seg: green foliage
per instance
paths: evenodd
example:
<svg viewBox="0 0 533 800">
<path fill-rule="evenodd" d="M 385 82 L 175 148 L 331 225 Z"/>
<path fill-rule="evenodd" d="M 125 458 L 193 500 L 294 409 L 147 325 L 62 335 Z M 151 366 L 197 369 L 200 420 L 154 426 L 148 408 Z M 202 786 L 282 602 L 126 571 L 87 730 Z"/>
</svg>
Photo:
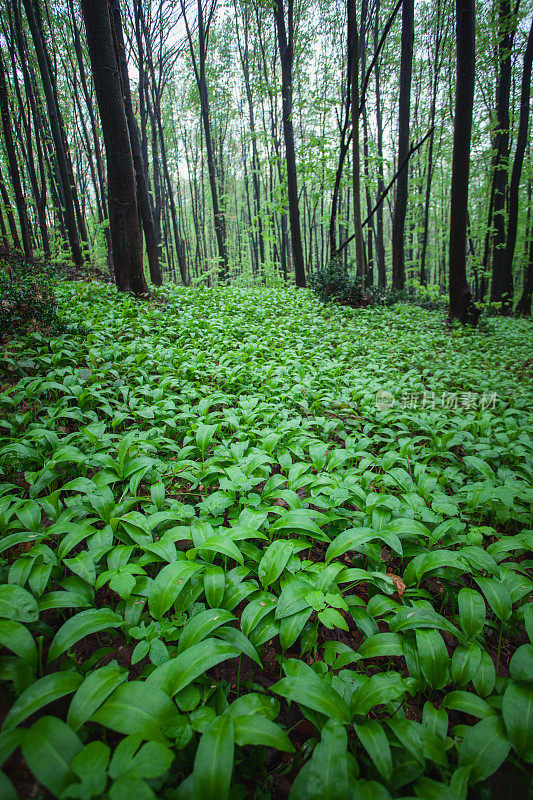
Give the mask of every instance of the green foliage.
<svg viewBox="0 0 533 800">
<path fill-rule="evenodd" d="M 57 314 L 57 300 L 55 294 L 55 286 L 57 278 L 57 268 L 51 263 L 46 261 L 38 262 L 27 261 L 21 257 L 17 259 L 0 259 L 0 334 L 14 333 L 30 325 L 37 328 L 44 328 L 57 332 L 61 329 Z"/>
<path fill-rule="evenodd" d="M 30 335 L 10 342 L 1 355 L 0 366 L 12 379 L 0 394 L 2 422 L 0 444 L 0 677 L 11 705 L 0 732 L 0 789 L 8 797 L 16 797 L 9 756 L 19 746 L 30 771 L 53 797 L 81 799 L 241 797 L 252 778 L 256 797 L 276 796 L 276 780 L 285 775 L 292 783 L 291 798 L 467 797 L 509 758 L 524 771 L 531 762 L 533 615 L 530 604 L 532 528 L 530 380 L 522 369 L 532 344 L 528 321 L 497 318 L 489 336 L 447 330 L 425 310 L 404 303 L 356 310 L 320 303 L 310 292 L 287 289 L 165 289 L 166 303 L 140 303 L 98 283 L 61 283 L 57 290 L 66 323 L 86 322 L 87 337 Z"/>
</svg>

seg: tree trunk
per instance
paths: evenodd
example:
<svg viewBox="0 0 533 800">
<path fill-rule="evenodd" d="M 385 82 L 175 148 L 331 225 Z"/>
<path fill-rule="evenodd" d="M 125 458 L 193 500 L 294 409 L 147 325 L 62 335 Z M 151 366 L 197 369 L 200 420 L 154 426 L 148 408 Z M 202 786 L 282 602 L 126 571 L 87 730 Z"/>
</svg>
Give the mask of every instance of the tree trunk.
<svg viewBox="0 0 533 800">
<path fill-rule="evenodd" d="M 22 243 L 24 252 L 27 257 L 31 257 L 32 253 L 30 226 L 20 176 L 16 152 L 11 129 L 12 122 L 9 107 L 5 70 L 2 56 L 0 53 L 0 110 L 4 135 L 4 141 L 8 162 L 9 172 L 13 188 L 19 220 Z M 16 246 L 18 237 L 13 237 Z"/>
<path fill-rule="evenodd" d="M 403 163 L 409 149 L 410 107 L 414 30 L 414 0 L 403 0 L 402 9 L 401 54 L 399 89 L 398 165 Z M 408 193 L 408 171 L 406 163 L 398 177 L 392 229 L 392 284 L 394 289 L 403 291 L 405 283 L 404 233 Z"/>
<path fill-rule="evenodd" d="M 132 292 L 136 297 L 148 292 L 142 267 L 142 254 L 141 233 L 137 206 L 134 168 L 119 71 L 113 39 L 112 27 L 107 0 L 82 0 L 81 5 L 86 31 L 88 47 L 106 151 L 109 217 L 115 277 L 118 290 Z"/>
<path fill-rule="evenodd" d="M 119 3 L 118 0 L 112 0 L 111 5 L 112 10 L 117 56 L 117 60 L 120 66 L 124 102 L 136 179 L 137 193 L 137 198 L 145 239 L 151 282 L 157 286 L 162 286 L 162 281 L 158 248 L 146 179 L 146 166 L 143 161 L 140 143 L 140 134 L 138 126 L 133 110 L 131 94 Z"/>
<path fill-rule="evenodd" d="M 522 169 L 527 140 L 530 98 L 530 89 L 533 54 L 533 22 L 532 22 L 524 55 L 520 105 L 520 113 L 516 148 L 509 189 L 508 216 L 508 225 L 504 264 L 504 273 L 512 276 L 512 266 L 517 233 L 519 198 L 519 188 Z"/>
<path fill-rule="evenodd" d="M 471 136 L 474 92 L 475 68 L 475 0 L 456 0 L 456 45 L 457 59 L 451 192 L 449 251 L 449 320 L 458 319 L 466 323 L 471 299 L 466 277 L 466 258 L 469 178 Z"/>
<path fill-rule="evenodd" d="M 348 27 L 347 31 L 349 75 L 350 75 L 349 88 L 351 95 L 352 154 L 352 174 L 354 221 L 354 231 L 356 258 L 356 268 L 357 276 L 363 278 L 366 274 L 366 268 L 365 249 L 361 221 L 360 161 L 359 130 L 359 39 L 356 15 L 356 0 L 348 0 L 347 5 Z"/>
<path fill-rule="evenodd" d="M 492 268 L 491 302 L 502 302 L 502 311 L 510 313 L 512 301 L 512 273 L 506 269 L 505 254 L 505 218 L 508 178 L 510 116 L 509 112 L 512 66 L 512 49 L 515 27 L 514 15 L 511 5 L 511 0 L 499 0 L 499 40 L 498 49 L 500 70 L 496 90 L 496 105 L 495 168 L 493 182 L 493 199 L 492 222 L 493 229 L 492 244 L 493 257 Z"/>
<path fill-rule="evenodd" d="M 59 176 L 61 183 L 64 207 L 64 217 L 70 246 L 74 263 L 79 267 L 83 265 L 83 257 L 79 242 L 75 208 L 69 171 L 59 116 L 59 112 L 53 90 L 46 51 L 36 17 L 33 5 L 34 0 L 23 0 L 30 31 L 33 40 L 44 90 L 49 122 L 56 153 Z"/>
<path fill-rule="evenodd" d="M 283 126 L 286 155 L 288 199 L 292 249 L 294 265 L 296 286 L 306 287 L 306 279 L 301 235 L 297 178 L 294 133 L 292 118 L 292 74 L 293 52 L 293 0 L 288 0 L 288 37 L 286 28 L 283 0 L 275 0 L 274 9 L 282 74 L 282 86 Z"/>
</svg>

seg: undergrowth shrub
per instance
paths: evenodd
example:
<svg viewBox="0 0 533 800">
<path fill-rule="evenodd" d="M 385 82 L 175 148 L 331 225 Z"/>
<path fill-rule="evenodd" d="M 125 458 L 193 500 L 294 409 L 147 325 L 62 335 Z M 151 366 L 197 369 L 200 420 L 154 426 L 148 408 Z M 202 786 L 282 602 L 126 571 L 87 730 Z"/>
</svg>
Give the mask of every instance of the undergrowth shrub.
<svg viewBox="0 0 533 800">
<path fill-rule="evenodd" d="M 323 302 L 335 302 L 355 308 L 370 306 L 391 306 L 398 302 L 402 302 L 419 306 L 427 310 L 441 310 L 445 308 L 446 298 L 438 286 L 426 287 L 418 283 L 414 284 L 409 292 L 375 286 L 365 286 L 364 279 L 360 277 L 351 278 L 350 273 L 352 265 L 346 266 L 341 257 L 336 257 L 312 275 L 309 283 L 310 287 Z"/>
<path fill-rule="evenodd" d="M 58 274 L 58 267 L 47 261 L 35 261 L 9 255 L 1 255 L 0 260 L 0 337 L 18 332 L 31 326 L 37 329 L 53 332 L 58 332 L 61 326 L 57 316 L 57 300 L 55 294 L 55 286 Z"/>
</svg>

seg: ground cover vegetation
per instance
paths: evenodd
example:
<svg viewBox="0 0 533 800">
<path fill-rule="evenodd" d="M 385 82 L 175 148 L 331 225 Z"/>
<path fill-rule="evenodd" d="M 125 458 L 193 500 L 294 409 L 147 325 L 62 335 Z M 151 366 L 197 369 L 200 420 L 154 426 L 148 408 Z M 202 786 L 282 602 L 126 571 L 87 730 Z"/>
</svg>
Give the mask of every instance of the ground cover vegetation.
<svg viewBox="0 0 533 800">
<path fill-rule="evenodd" d="M 525 320 L 493 318 L 480 330 L 444 325 L 444 313 L 402 303 L 358 309 L 323 303 L 307 290 L 165 287 L 144 303 L 99 282 L 61 282 L 57 287 L 62 331 L 50 337 L 30 326 L 1 351 L 0 664 L 4 709 L 0 733 L 1 797 L 96 798 L 269 798 L 352 800 L 422 797 L 431 800 L 526 796 L 533 749 L 531 554 L 532 544 L 530 324 Z"/>
</svg>

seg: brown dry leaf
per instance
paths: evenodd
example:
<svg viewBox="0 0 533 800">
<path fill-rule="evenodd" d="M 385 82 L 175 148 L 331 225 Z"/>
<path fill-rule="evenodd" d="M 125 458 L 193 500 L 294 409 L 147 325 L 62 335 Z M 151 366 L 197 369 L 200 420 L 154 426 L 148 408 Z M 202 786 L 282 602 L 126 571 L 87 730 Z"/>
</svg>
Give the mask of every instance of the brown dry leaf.
<svg viewBox="0 0 533 800">
<path fill-rule="evenodd" d="M 393 579 L 394 583 L 395 583 L 399 598 L 400 597 L 401 597 L 406 588 L 405 584 L 400 576 L 394 574 L 390 574 Z"/>
</svg>

